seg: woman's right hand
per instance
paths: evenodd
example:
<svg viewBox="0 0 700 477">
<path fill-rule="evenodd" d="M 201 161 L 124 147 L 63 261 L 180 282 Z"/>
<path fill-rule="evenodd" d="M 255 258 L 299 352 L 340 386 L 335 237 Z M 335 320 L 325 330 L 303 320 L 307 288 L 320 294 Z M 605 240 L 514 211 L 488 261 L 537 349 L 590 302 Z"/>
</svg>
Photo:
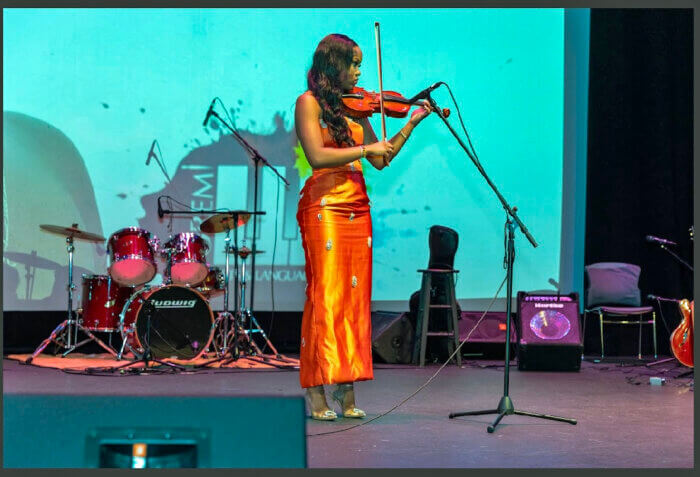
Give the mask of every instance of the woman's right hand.
<svg viewBox="0 0 700 477">
<path fill-rule="evenodd" d="M 386 159 L 390 158 L 393 154 L 394 146 L 388 141 L 379 141 L 374 143 L 366 145 L 366 156 L 380 156 Z"/>
</svg>

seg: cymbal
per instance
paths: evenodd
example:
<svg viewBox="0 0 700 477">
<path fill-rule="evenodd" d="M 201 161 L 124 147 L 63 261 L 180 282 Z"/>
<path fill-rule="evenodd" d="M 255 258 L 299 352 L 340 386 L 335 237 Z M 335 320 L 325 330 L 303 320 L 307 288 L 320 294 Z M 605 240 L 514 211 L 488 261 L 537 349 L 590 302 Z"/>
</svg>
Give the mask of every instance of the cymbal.
<svg viewBox="0 0 700 477">
<path fill-rule="evenodd" d="M 228 253 L 231 254 L 237 254 L 242 258 L 246 259 L 245 258 L 252 253 L 251 249 L 245 246 L 244 246 L 239 249 L 232 247 L 229 249 Z M 256 250 L 255 254 L 265 253 L 265 251 L 263 250 Z M 226 249 L 222 252 L 226 253 Z"/>
<path fill-rule="evenodd" d="M 76 238 L 89 241 L 98 242 L 103 242 L 107 240 L 99 235 L 81 230 L 77 228 L 77 224 L 72 224 L 72 227 L 66 227 L 54 225 L 41 224 L 39 229 L 52 233 L 68 237 Z"/>
<path fill-rule="evenodd" d="M 250 218 L 251 214 L 249 212 L 241 211 L 233 211 L 229 213 L 222 213 L 214 215 L 201 223 L 200 230 L 205 233 L 217 233 L 226 231 L 246 224 Z M 234 223 L 232 213 L 238 213 L 238 218 L 237 223 Z"/>
</svg>

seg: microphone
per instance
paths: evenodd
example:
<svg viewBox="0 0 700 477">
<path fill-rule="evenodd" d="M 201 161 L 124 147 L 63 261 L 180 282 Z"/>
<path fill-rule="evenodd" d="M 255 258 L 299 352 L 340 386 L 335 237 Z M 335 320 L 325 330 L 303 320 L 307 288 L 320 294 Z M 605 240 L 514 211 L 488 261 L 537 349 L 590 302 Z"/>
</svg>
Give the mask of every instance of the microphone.
<svg viewBox="0 0 700 477">
<path fill-rule="evenodd" d="M 435 89 L 439 87 L 440 85 L 445 84 L 441 81 L 440 81 L 423 90 L 414 96 L 410 99 L 408 101 L 409 104 L 412 104 L 421 99 L 422 99 L 426 98 L 429 94 L 431 92 Z"/>
<path fill-rule="evenodd" d="M 648 300 L 667 301 L 675 302 L 679 302 L 679 300 L 671 298 L 666 298 L 651 294 L 648 294 L 647 297 Z"/>
<path fill-rule="evenodd" d="M 205 118 L 203 122 L 203 126 L 207 127 L 206 126 L 213 112 L 213 109 L 215 104 L 216 98 L 214 98 L 211 103 L 206 114 Z"/>
<path fill-rule="evenodd" d="M 156 156 L 154 152 L 154 148 L 156 143 L 156 139 L 154 139 L 151 146 L 150 150 L 148 154 L 147 159 L 145 164 L 148 165 L 149 165 L 151 158 L 155 158 Z"/>
<path fill-rule="evenodd" d="M 164 214 L 161 204 L 161 199 L 160 195 L 157 199 L 157 213 L 159 218 L 163 218 Z"/>
<path fill-rule="evenodd" d="M 674 246 L 678 244 L 677 243 L 670 240 L 665 239 L 657 237 L 651 235 L 647 235 L 646 237 L 646 241 L 663 245 L 670 245 Z"/>
</svg>

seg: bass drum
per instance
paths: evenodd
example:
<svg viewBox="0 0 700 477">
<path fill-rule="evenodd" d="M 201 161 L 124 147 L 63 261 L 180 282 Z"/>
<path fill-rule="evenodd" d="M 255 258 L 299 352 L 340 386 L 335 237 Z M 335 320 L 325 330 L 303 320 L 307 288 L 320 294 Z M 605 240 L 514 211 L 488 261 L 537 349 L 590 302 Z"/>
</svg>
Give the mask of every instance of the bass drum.
<svg viewBox="0 0 700 477">
<path fill-rule="evenodd" d="M 212 340 L 214 319 L 213 313 L 206 299 L 197 291 L 191 288 L 177 285 L 169 285 L 144 289 L 131 296 L 120 316 L 119 330 L 123 339 L 137 354 L 142 354 L 149 339 L 148 325 L 150 316 L 150 341 L 151 357 L 156 359 L 175 358 L 182 360 L 194 360 L 206 352 Z"/>
</svg>

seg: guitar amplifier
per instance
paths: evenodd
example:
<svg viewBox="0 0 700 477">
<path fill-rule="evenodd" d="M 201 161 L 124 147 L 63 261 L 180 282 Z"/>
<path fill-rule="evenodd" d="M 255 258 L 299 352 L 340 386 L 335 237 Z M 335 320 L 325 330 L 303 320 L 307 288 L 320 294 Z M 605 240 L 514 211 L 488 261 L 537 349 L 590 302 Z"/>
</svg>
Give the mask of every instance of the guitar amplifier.
<svg viewBox="0 0 700 477">
<path fill-rule="evenodd" d="M 517 357 L 519 370 L 580 371 L 581 357 L 583 348 L 582 344 L 579 315 L 578 293 L 565 295 L 529 294 L 521 291 L 517 295 L 517 311 L 516 326 L 518 333 L 518 346 Z"/>
</svg>

